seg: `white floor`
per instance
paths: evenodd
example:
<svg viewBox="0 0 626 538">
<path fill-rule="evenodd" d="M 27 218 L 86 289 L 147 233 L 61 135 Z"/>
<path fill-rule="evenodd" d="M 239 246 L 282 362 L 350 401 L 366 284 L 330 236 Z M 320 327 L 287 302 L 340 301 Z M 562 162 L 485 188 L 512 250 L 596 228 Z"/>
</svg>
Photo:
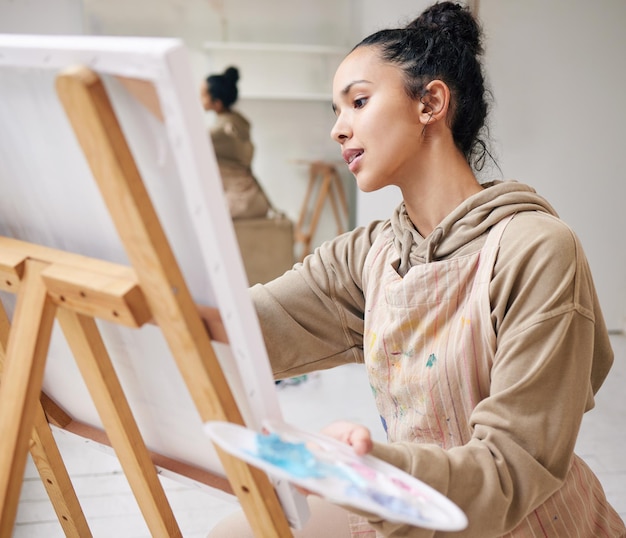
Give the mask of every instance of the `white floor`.
<svg viewBox="0 0 626 538">
<path fill-rule="evenodd" d="M 57 435 L 58 442 L 94 537 L 138 538 L 150 536 L 117 461 L 114 457 L 89 447 L 66 435 Z M 626 520 L 626 460 L 623 456 L 626 443 L 626 336 L 614 336 L 613 341 L 616 357 L 615 365 L 597 399 L 597 407 L 587 414 L 584 420 L 577 451 L 597 473 L 605 488 L 607 495 L 622 517 Z M 383 439 L 382 432 L 369 392 L 369 388 L 362 369 L 354 364 L 329 372 L 315 374 L 299 385 L 283 387 L 279 392 L 286 420 L 290 422 L 306 420 L 308 429 L 316 430 L 335 418 L 340 418 L 362 422 L 372 429 L 378 439 Z M 184 538 L 203 538 L 216 522 L 238 508 L 236 502 L 222 495 L 216 497 L 189 484 L 182 484 L 165 477 L 161 478 Z M 33 464 L 28 462 L 13 538 L 54 538 L 64 536 Z"/>
</svg>

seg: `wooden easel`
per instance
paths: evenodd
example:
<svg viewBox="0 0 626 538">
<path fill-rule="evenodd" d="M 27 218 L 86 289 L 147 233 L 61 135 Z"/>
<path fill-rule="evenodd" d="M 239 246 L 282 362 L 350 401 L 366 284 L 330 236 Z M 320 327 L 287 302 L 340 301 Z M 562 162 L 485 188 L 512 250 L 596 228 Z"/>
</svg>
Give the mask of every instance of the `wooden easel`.
<svg viewBox="0 0 626 538">
<path fill-rule="evenodd" d="M 41 393 L 45 365 L 53 324 L 58 321 L 99 414 L 107 436 L 118 457 L 152 535 L 173 537 L 181 534 L 159 480 L 155 465 L 138 429 L 95 320 L 99 318 L 135 328 L 151 322 L 160 328 L 203 422 L 217 419 L 243 424 L 243 420 L 218 361 L 211 342 L 148 195 L 100 78 L 92 71 L 82 67 L 63 73 L 57 79 L 57 91 L 127 252 L 131 268 L 7 238 L 0 238 L 0 272 L 2 289 L 18 295 L 10 330 L 6 312 L 0 308 L 0 538 L 11 537 L 29 448 L 67 536 L 91 536 L 48 424 L 72 422 Z M 256 535 L 266 537 L 293 536 L 274 489 L 265 474 L 218 449 L 217 451 L 233 491 L 238 497 Z"/>
<path fill-rule="evenodd" d="M 329 198 L 337 227 L 337 236 L 347 230 L 349 212 L 344 188 L 340 177 L 333 163 L 322 161 L 306 162 L 309 166 L 309 181 L 294 234 L 296 243 L 302 243 L 302 249 L 300 255 L 300 261 L 311 252 L 311 244 L 318 226 L 324 204 Z M 312 197 L 316 191 L 316 197 Z"/>
</svg>

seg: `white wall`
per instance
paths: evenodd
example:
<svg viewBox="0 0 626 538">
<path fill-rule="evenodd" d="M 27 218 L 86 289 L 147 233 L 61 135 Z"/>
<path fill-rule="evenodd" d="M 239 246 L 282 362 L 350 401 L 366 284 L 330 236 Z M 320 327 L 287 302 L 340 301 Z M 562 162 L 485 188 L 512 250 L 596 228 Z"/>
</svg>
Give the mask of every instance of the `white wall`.
<svg viewBox="0 0 626 538">
<path fill-rule="evenodd" d="M 83 7 L 82 2 L 75 0 L 0 0 L 0 33 L 51 34 L 79 34 L 83 32 Z"/>
<path fill-rule="evenodd" d="M 609 329 L 623 329 L 626 325 L 626 210 L 626 180 L 623 163 L 626 117 L 624 54 L 626 50 L 626 3 L 622 0 L 552 0 L 548 2 L 541 0 L 480 0 L 480 11 L 487 37 L 486 66 L 495 95 L 492 132 L 499 163 L 506 177 L 529 183 L 548 199 L 566 222 L 570 224 L 579 236 L 588 258 Z"/>
</svg>

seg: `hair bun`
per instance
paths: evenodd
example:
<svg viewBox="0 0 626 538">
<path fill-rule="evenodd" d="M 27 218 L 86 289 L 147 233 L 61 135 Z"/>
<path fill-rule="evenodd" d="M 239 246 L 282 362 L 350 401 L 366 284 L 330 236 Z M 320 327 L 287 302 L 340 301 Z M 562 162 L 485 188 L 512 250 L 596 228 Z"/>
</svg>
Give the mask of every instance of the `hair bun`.
<svg viewBox="0 0 626 538">
<path fill-rule="evenodd" d="M 456 44 L 467 46 L 474 55 L 482 54 L 481 31 L 479 25 L 467 7 L 456 3 L 447 1 L 435 3 L 413 21 L 407 25 L 405 29 L 426 33 L 436 33 Z"/>
<path fill-rule="evenodd" d="M 239 79 L 239 72 L 237 68 L 233 66 L 230 66 L 224 71 L 223 76 L 227 79 L 233 84 L 234 84 L 235 86 Z"/>
</svg>

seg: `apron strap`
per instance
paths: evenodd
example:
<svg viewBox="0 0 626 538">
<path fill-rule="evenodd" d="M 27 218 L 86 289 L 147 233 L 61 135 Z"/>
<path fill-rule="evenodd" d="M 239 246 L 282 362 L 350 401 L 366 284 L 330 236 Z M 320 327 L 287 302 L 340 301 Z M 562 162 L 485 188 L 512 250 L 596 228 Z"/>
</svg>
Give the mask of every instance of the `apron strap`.
<svg viewBox="0 0 626 538">
<path fill-rule="evenodd" d="M 490 283 L 498 251 L 501 238 L 507 226 L 515 215 L 515 213 L 506 217 L 493 226 L 489 232 L 486 240 L 481 251 L 478 270 L 476 277 L 476 283 Z"/>
</svg>

